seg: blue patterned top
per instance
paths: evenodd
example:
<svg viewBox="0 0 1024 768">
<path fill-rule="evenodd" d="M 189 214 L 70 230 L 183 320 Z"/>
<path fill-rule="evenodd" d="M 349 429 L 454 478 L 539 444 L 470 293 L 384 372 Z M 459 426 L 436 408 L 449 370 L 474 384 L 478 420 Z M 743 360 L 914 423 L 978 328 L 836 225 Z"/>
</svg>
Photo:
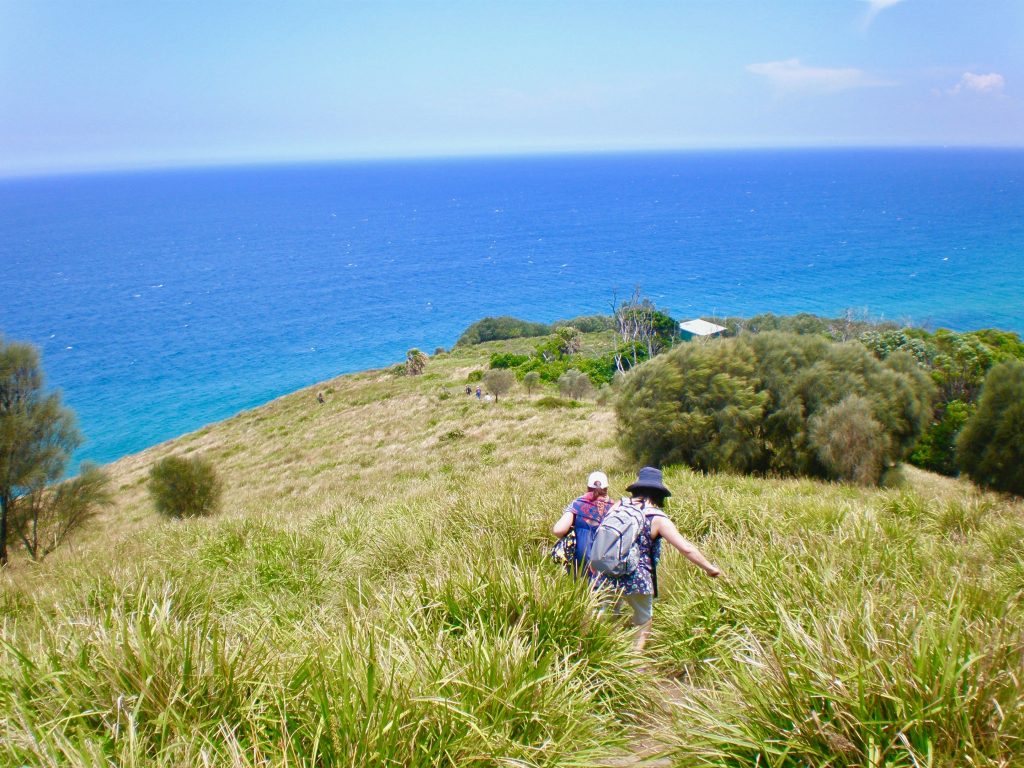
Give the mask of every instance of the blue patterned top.
<svg viewBox="0 0 1024 768">
<path fill-rule="evenodd" d="M 652 507 L 645 509 L 645 523 L 638 539 L 640 557 L 637 569 L 632 573 L 619 577 L 602 575 L 595 580 L 595 588 L 611 588 L 628 595 L 637 594 L 656 595 L 654 584 L 653 571 L 660 560 L 661 552 L 661 538 L 652 539 L 651 525 L 654 518 L 666 516 L 660 509 Z"/>
</svg>

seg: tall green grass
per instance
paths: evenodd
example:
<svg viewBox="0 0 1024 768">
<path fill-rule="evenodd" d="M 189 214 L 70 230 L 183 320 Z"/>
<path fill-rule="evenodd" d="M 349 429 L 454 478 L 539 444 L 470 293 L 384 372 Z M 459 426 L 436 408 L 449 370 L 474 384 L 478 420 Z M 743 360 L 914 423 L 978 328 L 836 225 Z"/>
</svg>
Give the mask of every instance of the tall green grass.
<svg viewBox="0 0 1024 768">
<path fill-rule="evenodd" d="M 1024 764 L 1022 737 L 1024 618 L 1024 510 L 1019 502 L 976 494 L 964 485 L 909 470 L 903 488 L 877 490 L 808 481 L 709 476 L 668 468 L 669 515 L 725 573 L 711 581 L 672 551 L 663 557 L 652 639 L 643 658 L 632 654 L 628 628 L 594 616 L 594 595 L 546 562 L 550 526 L 593 468 L 608 470 L 615 492 L 636 476 L 614 450 L 614 419 L 605 407 L 541 408 L 539 398 L 515 394 L 490 407 L 464 396 L 463 381 L 493 349 L 463 350 L 430 361 L 424 378 L 365 374 L 336 380 L 322 408 L 300 393 L 112 467 L 121 491 L 116 523 L 37 567 L 17 566 L 0 586 L 0 766 L 623 766 L 660 751 L 676 766 L 1010 766 Z M 220 517 L 169 524 L 150 509 L 141 485 L 149 462 L 182 447 L 221 457 L 226 499 Z"/>
<path fill-rule="evenodd" d="M 478 525 L 446 528 L 457 508 L 399 503 L 370 515 L 360 508 L 329 511 L 301 527 L 284 527 L 260 518 L 226 522 L 197 534 L 195 528 L 168 529 L 144 565 L 87 575 L 71 569 L 62 596 L 6 623 L 0 653 L 0 755 L 4 763 L 36 765 L 452 765 L 586 765 L 626 742 L 627 726 L 650 708 L 650 687 L 635 685 L 640 673 L 623 629 L 592 619 L 592 598 L 584 586 L 565 578 L 523 542 L 537 510 L 499 510 L 514 534 L 479 537 L 500 522 L 482 509 Z"/>
<path fill-rule="evenodd" d="M 1005 546 L 1011 535 L 1019 542 L 1024 530 L 1019 507 L 975 498 L 927 501 L 910 492 L 875 493 L 857 502 L 821 508 L 817 514 L 783 484 L 768 495 L 721 492 L 722 522 L 705 547 L 729 555 L 728 580 L 694 599 L 673 571 L 655 641 L 667 672 L 684 677 L 691 685 L 677 699 L 673 740 L 679 765 L 854 766 L 898 766 L 1015 765 L 1024 759 L 1024 683 L 1024 624 L 1021 613 L 1020 557 Z M 709 481 L 691 478 L 700 487 Z"/>
</svg>

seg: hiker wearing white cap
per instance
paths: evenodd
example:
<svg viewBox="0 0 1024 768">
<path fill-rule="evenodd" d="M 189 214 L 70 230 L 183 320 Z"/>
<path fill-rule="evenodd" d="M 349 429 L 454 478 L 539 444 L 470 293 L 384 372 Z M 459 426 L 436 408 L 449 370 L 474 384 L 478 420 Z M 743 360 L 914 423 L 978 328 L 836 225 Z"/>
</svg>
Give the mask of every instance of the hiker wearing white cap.
<svg viewBox="0 0 1024 768">
<path fill-rule="evenodd" d="M 587 480 L 588 491 L 570 503 L 552 529 L 555 536 L 562 538 L 572 530 L 575 534 L 575 567 L 577 573 L 585 573 L 589 576 L 593 576 L 589 569 L 588 556 L 593 533 L 612 504 L 608 496 L 608 479 L 604 472 L 595 471 L 590 473 Z"/>
<path fill-rule="evenodd" d="M 662 539 L 667 541 L 687 559 L 713 578 L 718 577 L 722 571 L 707 559 L 696 546 L 684 538 L 662 509 L 671 492 L 663 483 L 661 470 L 653 467 L 643 467 L 639 472 L 637 480 L 626 488 L 630 495 L 606 512 L 607 524 L 602 530 L 613 528 L 616 518 L 634 515 L 636 537 L 629 549 L 635 550 L 635 558 L 631 564 L 616 565 L 614 556 L 605 556 L 603 533 L 592 548 L 593 570 L 603 571 L 594 578 L 595 588 L 607 591 L 614 612 L 618 614 L 628 606 L 632 613 L 632 623 L 636 629 L 634 648 L 641 651 L 651 631 L 653 615 L 653 600 L 657 595 L 657 566 L 660 559 Z"/>
</svg>

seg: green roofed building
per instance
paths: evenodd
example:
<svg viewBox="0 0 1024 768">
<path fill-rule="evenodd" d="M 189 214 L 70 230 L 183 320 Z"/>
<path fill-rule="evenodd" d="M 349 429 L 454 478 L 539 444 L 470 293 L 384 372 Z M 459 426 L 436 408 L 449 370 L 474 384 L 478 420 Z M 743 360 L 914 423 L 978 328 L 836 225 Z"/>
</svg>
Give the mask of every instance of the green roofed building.
<svg viewBox="0 0 1024 768">
<path fill-rule="evenodd" d="M 679 324 L 681 338 L 686 342 L 695 338 L 704 339 L 712 337 L 726 331 L 725 327 L 700 319 L 694 319 Z"/>
</svg>

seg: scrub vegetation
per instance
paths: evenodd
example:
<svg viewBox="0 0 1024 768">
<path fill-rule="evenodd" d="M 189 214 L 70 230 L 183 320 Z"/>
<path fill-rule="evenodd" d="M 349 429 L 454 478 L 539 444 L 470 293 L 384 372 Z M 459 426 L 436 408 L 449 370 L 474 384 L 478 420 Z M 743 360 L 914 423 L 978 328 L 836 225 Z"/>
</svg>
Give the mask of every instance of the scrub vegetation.
<svg viewBox="0 0 1024 768">
<path fill-rule="evenodd" d="M 461 346 L 426 360 L 420 376 L 374 371 L 336 378 L 108 466 L 114 498 L 73 541 L 37 565 L 18 554 L 0 578 L 0 764 L 60 766 L 625 766 L 649 758 L 670 766 L 1009 766 L 1024 762 L 1024 611 L 1024 506 L 1017 499 L 981 492 L 969 483 L 905 467 L 887 488 L 815 480 L 700 473 L 677 464 L 666 468 L 670 513 L 682 532 L 724 569 L 722 579 L 706 580 L 673 551 L 664 555 L 652 637 L 643 656 L 633 655 L 628 628 L 593 616 L 592 595 L 546 560 L 552 523 L 595 467 L 609 472 L 613 495 L 635 477 L 636 465 L 620 451 L 613 405 L 559 398 L 557 381 L 515 385 L 495 403 L 464 392 L 496 354 L 531 356 L 536 345 L 566 340 L 556 335 Z M 203 456 L 224 482 L 218 515 L 169 520 L 155 509 L 146 484 L 153 465 L 170 456 Z M 615 343 L 606 332 L 582 335 L 579 354 L 602 354 Z M 832 418 L 860 421 L 870 399 L 848 401 Z"/>
</svg>

